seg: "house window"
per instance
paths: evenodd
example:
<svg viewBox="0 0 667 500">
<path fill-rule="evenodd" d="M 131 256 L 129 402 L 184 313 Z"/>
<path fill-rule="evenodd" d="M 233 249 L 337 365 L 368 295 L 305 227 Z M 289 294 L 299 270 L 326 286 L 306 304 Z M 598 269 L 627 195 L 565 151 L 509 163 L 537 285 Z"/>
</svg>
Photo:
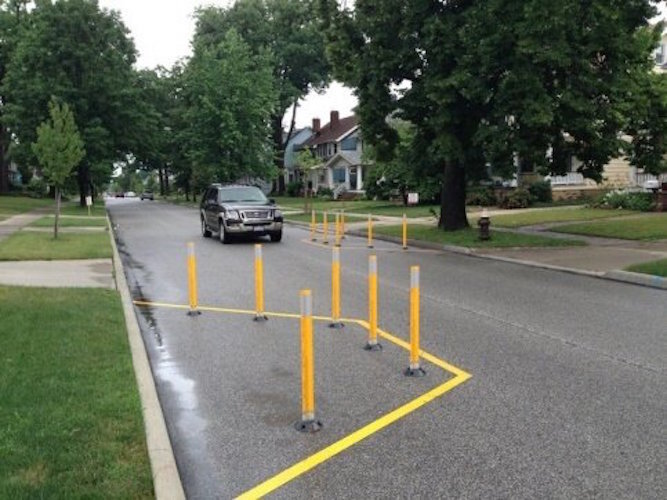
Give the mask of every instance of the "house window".
<svg viewBox="0 0 667 500">
<path fill-rule="evenodd" d="M 660 44 L 657 48 L 654 53 L 654 56 L 655 64 L 660 65 L 664 64 L 664 48 L 663 44 Z"/>
<path fill-rule="evenodd" d="M 333 171 L 333 182 L 339 184 L 345 183 L 345 168 L 334 168 Z"/>
<path fill-rule="evenodd" d="M 320 172 L 319 175 L 319 181 L 318 179 L 319 184 L 324 184 L 326 183 L 325 174 L 324 172 Z"/>
<path fill-rule="evenodd" d="M 357 137 L 351 136 L 353 137 L 348 137 L 344 139 L 341 143 L 341 150 L 346 151 L 353 151 L 357 149 L 357 144 L 358 140 Z"/>
</svg>

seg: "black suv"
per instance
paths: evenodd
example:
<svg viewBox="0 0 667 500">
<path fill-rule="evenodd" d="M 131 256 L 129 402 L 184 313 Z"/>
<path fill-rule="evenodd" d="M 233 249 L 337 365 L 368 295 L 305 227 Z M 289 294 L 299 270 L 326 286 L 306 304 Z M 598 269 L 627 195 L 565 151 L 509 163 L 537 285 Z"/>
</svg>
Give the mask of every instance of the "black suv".
<svg viewBox="0 0 667 500">
<path fill-rule="evenodd" d="M 272 242 L 279 242 L 282 238 L 283 215 L 272 200 L 267 199 L 260 189 L 254 186 L 213 184 L 204 193 L 200 206 L 200 216 L 202 235 L 209 238 L 214 232 L 218 233 L 220 241 L 226 244 L 231 242 L 236 235 L 247 234 L 260 236 L 269 235 Z"/>
</svg>

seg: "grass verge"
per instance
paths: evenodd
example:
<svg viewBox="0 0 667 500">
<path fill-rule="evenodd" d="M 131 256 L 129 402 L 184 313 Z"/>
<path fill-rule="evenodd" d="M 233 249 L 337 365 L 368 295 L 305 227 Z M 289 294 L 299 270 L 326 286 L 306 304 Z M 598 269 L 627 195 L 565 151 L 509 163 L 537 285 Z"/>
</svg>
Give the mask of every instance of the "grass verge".
<svg viewBox="0 0 667 500">
<path fill-rule="evenodd" d="M 106 227 L 107 223 L 106 218 L 82 217 L 62 216 L 59 220 L 59 227 Z M 30 226 L 39 227 L 53 227 L 54 223 L 54 216 L 50 215 L 37 220 L 30 224 Z"/>
<path fill-rule="evenodd" d="M 285 214 L 284 218 L 289 221 L 293 221 L 309 223 L 311 222 L 311 215 L 307 214 L 300 213 L 298 214 Z M 345 218 L 345 223 L 354 222 L 358 222 L 363 221 L 368 219 L 362 217 L 347 215 L 346 213 Z M 335 213 L 327 212 L 327 218 L 328 222 L 332 224 L 335 223 Z M 318 224 L 321 224 L 323 220 L 323 214 L 318 212 L 316 215 Z"/>
<path fill-rule="evenodd" d="M 151 498 L 153 494 L 150 467 L 146 449 L 139 396 L 136 387 L 120 300 L 117 292 L 97 289 L 47 289 L 0 286 L 0 362 L 4 368 L 0 383 L 0 489 L 0 498 Z"/>
<path fill-rule="evenodd" d="M 574 224 L 553 228 L 553 231 L 565 233 L 633 240 L 655 240 L 667 238 L 667 214 L 647 214 L 627 219 L 611 220 L 607 220 L 588 223 Z"/>
<path fill-rule="evenodd" d="M 110 258 L 112 253 L 108 233 L 104 232 L 88 234 L 61 233 L 56 241 L 51 232 L 24 232 L 20 231 L 11 235 L 0 243 L 0 260 L 42 260 Z"/>
<path fill-rule="evenodd" d="M 411 218 L 432 216 L 432 210 L 439 214 L 440 207 L 437 205 L 422 205 L 405 207 L 400 204 L 396 204 L 385 201 L 359 200 L 354 201 L 346 200 L 336 201 L 314 198 L 312 201 L 312 208 L 317 211 L 342 209 L 350 213 L 357 213 L 400 217 L 405 212 L 407 217 Z M 304 198 L 282 197 L 275 197 L 276 203 L 283 208 L 290 209 L 303 210 L 304 206 Z"/>
<path fill-rule="evenodd" d="M 667 259 L 660 260 L 639 264 L 633 265 L 625 269 L 628 271 L 658 276 L 667 277 Z"/>
<path fill-rule="evenodd" d="M 78 202 L 69 202 L 63 204 L 61 208 L 61 215 L 88 216 L 88 207 L 81 207 Z M 90 207 L 90 214 L 94 216 L 106 216 L 106 208 L 103 202 L 97 200 L 96 204 Z M 54 207 L 54 214 L 55 212 L 55 205 Z"/>
<path fill-rule="evenodd" d="M 609 218 L 636 213 L 628 210 L 613 210 L 578 207 L 576 208 L 568 208 L 542 209 L 514 214 L 498 215 L 491 218 L 492 225 L 510 228 L 532 225 L 559 222 L 590 220 Z"/>
<path fill-rule="evenodd" d="M 47 207 L 53 204 L 55 201 L 48 199 L 38 199 L 26 197 L 2 195 L 4 196 L 0 196 L 0 216 L 6 217 L 28 212 L 36 208 Z"/>
<path fill-rule="evenodd" d="M 508 232 L 492 231 L 492 236 L 490 240 L 484 241 L 479 240 L 479 230 L 472 228 L 451 232 L 445 232 L 433 226 L 411 225 L 408 229 L 408 239 L 420 240 L 449 245 L 480 248 L 538 247 L 569 246 L 580 246 L 586 244 L 580 241 L 551 238 L 528 234 L 520 234 Z M 376 226 L 373 231 L 377 234 L 382 234 L 402 238 L 402 226 Z"/>
</svg>

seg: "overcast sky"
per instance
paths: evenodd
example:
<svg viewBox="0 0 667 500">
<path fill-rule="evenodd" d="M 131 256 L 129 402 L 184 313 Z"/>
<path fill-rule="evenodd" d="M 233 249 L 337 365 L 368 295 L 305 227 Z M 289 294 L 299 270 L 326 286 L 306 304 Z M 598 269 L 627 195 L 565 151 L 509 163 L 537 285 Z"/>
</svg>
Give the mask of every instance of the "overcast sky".
<svg viewBox="0 0 667 500">
<path fill-rule="evenodd" d="M 210 5 L 225 6 L 232 4 L 231 0 L 98 0 L 101 6 L 119 11 L 124 22 L 130 31 L 136 47 L 139 52 L 137 66 L 141 68 L 153 68 L 159 65 L 169 67 L 180 58 L 190 55 L 191 51 L 190 44 L 194 30 L 194 22 L 193 13 L 197 7 Z M 350 90 L 334 82 L 323 96 L 311 93 L 301 104 L 297 113 L 297 126 L 309 125 L 314 117 L 320 117 L 323 124 L 327 122 L 330 110 L 338 110 L 343 117 L 350 114 L 357 101 Z"/>
</svg>

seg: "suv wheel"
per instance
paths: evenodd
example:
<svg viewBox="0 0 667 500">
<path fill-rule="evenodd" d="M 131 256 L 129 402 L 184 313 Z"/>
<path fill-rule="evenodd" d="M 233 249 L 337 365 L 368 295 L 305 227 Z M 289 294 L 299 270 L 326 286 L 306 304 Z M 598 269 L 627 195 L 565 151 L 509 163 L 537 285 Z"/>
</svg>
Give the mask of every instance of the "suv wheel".
<svg viewBox="0 0 667 500">
<path fill-rule="evenodd" d="M 207 227 L 204 217 L 202 215 L 201 220 L 201 230 L 203 238 L 207 238 L 211 237 L 212 233 L 211 232 Z"/>
<path fill-rule="evenodd" d="M 273 242 L 280 242 L 282 238 L 282 230 L 279 231 L 270 233 L 270 240 Z"/>
<path fill-rule="evenodd" d="M 221 219 L 220 224 L 219 239 L 222 244 L 227 244 L 231 243 L 232 239 L 232 236 L 228 233 L 226 231 L 223 223 Z"/>
</svg>

